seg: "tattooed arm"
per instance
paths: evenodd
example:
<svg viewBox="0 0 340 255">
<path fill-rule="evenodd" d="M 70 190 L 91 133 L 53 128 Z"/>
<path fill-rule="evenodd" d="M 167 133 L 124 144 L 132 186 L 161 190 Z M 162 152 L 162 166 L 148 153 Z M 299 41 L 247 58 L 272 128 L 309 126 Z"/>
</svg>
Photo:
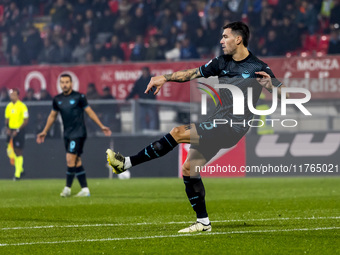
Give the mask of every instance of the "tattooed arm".
<svg viewBox="0 0 340 255">
<path fill-rule="evenodd" d="M 198 78 L 202 77 L 202 76 L 198 68 L 194 68 L 196 69 L 191 69 L 179 71 L 173 73 L 160 76 L 152 77 L 145 91 L 145 93 L 149 93 L 150 90 L 153 91 L 154 86 L 156 90 L 155 90 L 154 94 L 156 95 L 164 84 L 164 83 L 169 81 L 178 82 L 184 82 L 192 80 Z"/>
</svg>

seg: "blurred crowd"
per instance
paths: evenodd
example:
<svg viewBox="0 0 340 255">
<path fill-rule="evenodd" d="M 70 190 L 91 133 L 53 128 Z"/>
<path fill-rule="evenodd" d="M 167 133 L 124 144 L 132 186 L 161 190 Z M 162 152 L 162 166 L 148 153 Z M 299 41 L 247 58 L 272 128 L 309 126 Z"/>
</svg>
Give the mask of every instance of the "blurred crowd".
<svg viewBox="0 0 340 255">
<path fill-rule="evenodd" d="M 208 58 L 220 54 L 219 40 L 221 35 L 221 27 L 228 22 L 239 20 L 246 22 L 251 28 L 250 50 L 260 56 L 279 56 L 302 48 L 306 37 L 328 35 L 329 40 L 326 54 L 335 54 L 340 52 L 339 39 L 340 9 L 340 0 L 178 0 L 14 0 L 0 0 L 0 29 L 3 52 L 3 64 L 15 65 L 71 63 L 119 63 L 123 61 L 142 61 L 181 60 L 201 58 Z"/>
</svg>

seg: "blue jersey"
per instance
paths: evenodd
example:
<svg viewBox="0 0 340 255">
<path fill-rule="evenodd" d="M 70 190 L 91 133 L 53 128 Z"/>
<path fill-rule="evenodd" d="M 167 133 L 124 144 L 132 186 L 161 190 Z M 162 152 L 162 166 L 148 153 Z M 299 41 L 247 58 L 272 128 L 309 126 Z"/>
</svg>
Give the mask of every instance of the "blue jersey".
<svg viewBox="0 0 340 255">
<path fill-rule="evenodd" d="M 70 95 L 59 94 L 53 98 L 53 110 L 60 112 L 63 121 L 64 131 L 64 138 L 72 139 L 77 138 L 82 138 L 86 137 L 86 129 L 84 119 L 84 110 L 88 105 L 86 97 L 82 94 L 74 91 L 72 91 Z"/>
<path fill-rule="evenodd" d="M 234 61 L 231 55 L 222 55 L 211 60 L 206 64 L 200 67 L 199 70 L 202 76 L 206 78 L 213 76 L 218 76 L 219 84 L 231 84 L 236 86 L 241 89 L 244 95 L 244 115 L 233 115 L 233 95 L 229 89 L 220 89 L 219 94 L 223 105 L 218 104 L 212 115 L 206 120 L 208 122 L 214 119 L 224 119 L 231 120 L 234 122 L 243 122 L 244 120 L 247 122 L 253 118 L 253 116 L 248 107 L 248 87 L 253 87 L 253 96 L 252 101 L 255 107 L 261 93 L 263 87 L 257 82 L 256 78 L 259 77 L 254 73 L 262 70 L 271 76 L 273 85 L 277 87 L 281 86 L 283 84 L 277 80 L 268 65 L 256 57 L 249 51 L 249 55 L 244 59 L 240 61 Z M 233 129 L 240 134 L 244 134 L 248 131 L 249 127 L 247 124 L 245 126 L 241 125 L 233 125 Z"/>
</svg>

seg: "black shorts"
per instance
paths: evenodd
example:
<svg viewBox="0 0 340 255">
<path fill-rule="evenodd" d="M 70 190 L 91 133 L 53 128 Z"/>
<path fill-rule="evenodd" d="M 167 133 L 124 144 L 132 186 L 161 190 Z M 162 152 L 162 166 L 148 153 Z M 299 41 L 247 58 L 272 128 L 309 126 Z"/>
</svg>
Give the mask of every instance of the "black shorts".
<svg viewBox="0 0 340 255">
<path fill-rule="evenodd" d="M 191 145 L 191 148 L 198 150 L 204 157 L 208 161 L 217 154 L 220 149 L 225 148 L 230 148 L 236 145 L 246 133 L 239 133 L 229 125 L 216 125 L 214 128 L 213 122 L 203 122 L 199 123 L 195 123 L 196 129 L 199 136 L 199 145 Z"/>
<path fill-rule="evenodd" d="M 25 130 L 24 129 L 20 130 L 14 138 L 13 136 L 13 146 L 14 148 L 23 149 L 25 144 Z M 12 137 L 8 136 L 7 137 L 7 143 L 11 142 L 10 141 L 10 138 Z M 12 132 L 14 131 L 13 129 Z"/>
<path fill-rule="evenodd" d="M 86 137 L 83 137 L 79 138 L 74 138 L 70 139 L 68 138 L 64 138 L 65 148 L 67 153 L 75 154 L 77 155 L 81 155 L 83 152 L 83 147 L 85 143 Z"/>
</svg>

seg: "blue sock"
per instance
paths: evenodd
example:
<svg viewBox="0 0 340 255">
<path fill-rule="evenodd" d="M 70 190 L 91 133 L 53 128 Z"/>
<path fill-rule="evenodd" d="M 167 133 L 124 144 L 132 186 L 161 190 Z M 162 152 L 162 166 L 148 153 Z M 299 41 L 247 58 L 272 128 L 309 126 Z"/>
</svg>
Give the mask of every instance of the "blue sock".
<svg viewBox="0 0 340 255">
<path fill-rule="evenodd" d="M 137 154 L 133 156 L 130 156 L 130 158 L 132 166 L 134 166 L 153 159 L 163 156 L 175 148 L 178 144 L 175 140 L 171 135 L 172 134 L 168 133 L 159 140 L 152 143 L 146 147 Z"/>
<path fill-rule="evenodd" d="M 208 214 L 206 209 L 205 198 L 205 189 L 202 181 L 200 177 L 198 178 L 192 178 L 189 176 L 183 176 L 183 180 L 186 188 L 185 189 L 188 198 L 194 211 L 196 212 L 197 218 L 204 218 L 208 217 Z"/>
<path fill-rule="evenodd" d="M 76 168 L 74 167 L 67 167 L 66 178 L 66 186 L 70 188 L 71 188 L 74 178 L 76 170 Z"/>
<path fill-rule="evenodd" d="M 82 188 L 87 187 L 87 183 L 85 170 L 84 170 L 83 166 L 79 166 L 81 167 L 76 167 L 76 170 L 75 175 L 77 176 L 79 183 Z"/>
</svg>

